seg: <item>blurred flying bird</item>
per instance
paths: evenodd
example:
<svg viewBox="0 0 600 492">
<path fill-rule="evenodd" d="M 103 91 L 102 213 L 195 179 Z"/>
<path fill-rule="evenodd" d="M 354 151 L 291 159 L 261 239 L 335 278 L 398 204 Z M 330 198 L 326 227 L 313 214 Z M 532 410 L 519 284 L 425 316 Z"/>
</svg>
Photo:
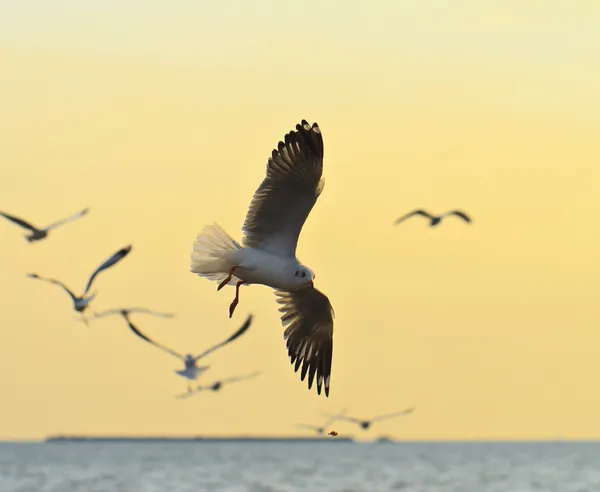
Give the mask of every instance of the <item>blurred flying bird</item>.
<svg viewBox="0 0 600 492">
<path fill-rule="evenodd" d="M 187 398 L 201 391 L 206 391 L 207 390 L 215 392 L 220 390 L 225 384 L 229 384 L 235 382 L 251 379 L 259 375 L 261 371 L 256 371 L 256 372 L 249 374 L 235 377 L 227 378 L 217 381 L 208 386 L 204 386 L 200 385 L 193 389 L 189 390 L 185 393 L 179 395 L 175 398 L 183 399 L 181 398 Z"/>
<path fill-rule="evenodd" d="M 344 415 L 347 409 L 343 409 L 339 414 L 329 416 L 327 420 L 323 424 L 322 426 L 318 426 L 306 424 L 298 424 L 296 427 L 298 428 L 309 429 L 320 435 L 324 434 L 327 429 L 331 423 L 339 418 L 339 415 Z"/>
<path fill-rule="evenodd" d="M 363 430 L 367 430 L 374 422 L 378 422 L 384 420 L 406 415 L 411 414 L 415 407 L 411 407 L 402 411 L 390 414 L 383 415 L 372 418 L 368 420 L 360 420 L 355 418 L 349 417 L 343 414 L 339 414 L 334 416 L 336 420 L 344 420 L 358 424 Z"/>
<path fill-rule="evenodd" d="M 52 283 L 62 287 L 72 299 L 75 311 L 81 314 L 84 321 L 88 326 L 87 319 L 83 313 L 97 294 L 96 292 L 90 295 L 87 295 L 94 280 L 99 273 L 109 268 L 117 263 L 131 252 L 132 246 L 128 245 L 115 253 L 98 267 L 92 274 L 89 279 L 85 289 L 81 296 L 77 296 L 61 282 L 53 279 L 42 277 L 35 273 L 31 273 L 27 274 L 28 277 Z"/>
<path fill-rule="evenodd" d="M 221 347 L 235 340 L 247 331 L 252 322 L 252 315 L 249 315 L 247 319 L 241 327 L 232 335 L 224 341 L 195 356 L 191 354 L 183 355 L 165 346 L 154 341 L 145 335 L 132 323 L 127 314 L 122 314 L 132 332 L 142 339 L 160 349 L 180 359 L 185 365 L 184 369 L 175 371 L 175 373 L 189 380 L 195 380 L 199 375 L 211 366 L 197 366 L 197 361 Z M 188 392 L 193 390 L 188 385 Z"/>
<path fill-rule="evenodd" d="M 434 227 L 440 223 L 444 217 L 451 215 L 455 215 L 461 218 L 466 222 L 469 223 L 473 220 L 463 212 L 459 210 L 454 210 L 438 215 L 433 215 L 424 210 L 420 209 L 419 210 L 415 210 L 401 217 L 395 221 L 396 225 L 409 218 L 416 215 L 420 215 L 429 219 L 430 221 L 430 227 Z"/>
<path fill-rule="evenodd" d="M 328 298 L 313 286 L 315 275 L 312 270 L 300 263 L 296 257 L 297 241 L 305 221 L 323 189 L 323 139 L 317 123 L 310 125 L 304 120 L 287 134 L 268 160 L 266 176 L 253 196 L 243 227 L 243 247 L 216 224 L 208 225 L 197 235 L 191 257 L 191 272 L 219 283 L 218 291 L 226 285 L 235 285 L 236 294 L 229 311 L 231 317 L 239 300 L 239 289 L 241 285 L 262 284 L 275 289 L 283 326 L 289 356 L 295 372 L 302 366 L 300 378 L 303 382 L 308 374 L 308 389 L 311 389 L 316 374 L 317 394 L 324 385 L 325 396 L 329 395 L 332 358 L 333 310 Z"/>
<path fill-rule="evenodd" d="M 50 230 L 81 217 L 87 214 L 90 208 L 86 208 L 81 211 L 67 218 L 58 221 L 43 228 L 38 228 L 35 226 L 24 220 L 8 214 L 0 212 L 0 215 L 18 225 L 32 232 L 30 234 L 25 236 L 28 242 L 33 242 L 38 241 L 47 237 Z"/>
</svg>

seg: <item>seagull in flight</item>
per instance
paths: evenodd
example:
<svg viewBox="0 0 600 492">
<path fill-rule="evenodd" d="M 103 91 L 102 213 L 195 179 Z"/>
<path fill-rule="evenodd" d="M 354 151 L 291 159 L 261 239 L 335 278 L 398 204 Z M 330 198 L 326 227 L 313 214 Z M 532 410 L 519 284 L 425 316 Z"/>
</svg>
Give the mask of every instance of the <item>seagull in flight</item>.
<svg viewBox="0 0 600 492">
<path fill-rule="evenodd" d="M 214 392 L 218 391 L 226 384 L 251 379 L 259 375 L 261 371 L 257 371 L 250 374 L 228 378 L 213 382 L 211 385 L 205 386 L 200 385 L 190 391 L 190 390 L 176 397 L 180 399 L 189 397 L 203 390 L 209 390 Z"/>
<path fill-rule="evenodd" d="M 327 429 L 333 422 L 339 418 L 339 415 L 343 415 L 346 411 L 345 409 L 337 415 L 332 415 L 324 422 L 322 426 L 318 426 L 306 424 L 298 424 L 296 427 L 298 428 L 309 429 L 313 431 L 319 435 L 323 435 Z"/>
<path fill-rule="evenodd" d="M 85 323 L 89 326 L 86 318 L 83 313 L 97 294 L 95 293 L 88 295 L 89 290 L 97 275 L 104 270 L 109 268 L 117 263 L 127 256 L 133 247 L 129 245 L 114 253 L 114 254 L 100 265 L 91 275 L 84 291 L 80 296 L 75 295 L 73 292 L 62 283 L 53 279 L 42 277 L 35 273 L 31 273 L 27 274 L 28 277 L 52 283 L 63 288 L 71 298 L 73 302 L 73 306 L 76 312 L 80 313 Z"/>
<path fill-rule="evenodd" d="M 266 176 L 254 194 L 242 230 L 244 234 L 243 247 L 216 224 L 208 225 L 197 235 L 191 256 L 191 272 L 219 283 L 217 291 L 228 285 L 235 285 L 235 297 L 228 312 L 231 318 L 238 303 L 240 286 L 254 284 L 266 285 L 274 289 L 281 316 L 288 353 L 295 372 L 302 366 L 300 378 L 303 382 L 308 374 L 308 387 L 310 391 L 316 374 L 316 388 L 319 395 L 323 386 L 325 395 L 329 395 L 331 367 L 332 363 L 333 309 L 328 298 L 314 287 L 315 273 L 296 258 L 297 241 L 304 223 L 323 189 L 323 141 L 320 126 L 303 121 L 290 131 L 272 152 L 267 164 Z"/>
<path fill-rule="evenodd" d="M 358 424 L 363 430 L 368 430 L 371 425 L 376 422 L 396 417 L 407 415 L 413 412 L 414 408 L 415 407 L 411 407 L 402 411 L 390 414 L 383 415 L 372 418 L 368 420 L 362 420 L 350 417 L 343 414 L 339 414 L 334 416 L 336 420 L 344 420 Z"/>
<path fill-rule="evenodd" d="M 463 212 L 459 210 L 455 210 L 449 211 L 439 215 L 433 215 L 426 211 L 421 209 L 417 209 L 399 218 L 395 221 L 395 225 L 396 225 L 413 216 L 420 215 L 430 220 L 430 227 L 433 227 L 439 224 L 442 220 L 444 218 L 451 215 L 454 215 L 462 219 L 468 223 L 472 222 L 471 218 Z"/>
<path fill-rule="evenodd" d="M 50 230 L 88 214 L 89 208 L 85 208 L 79 212 L 67 218 L 58 221 L 43 228 L 39 228 L 20 218 L 1 212 L 0 215 L 12 222 L 30 231 L 30 235 L 24 235 L 28 242 L 38 241 L 47 237 Z"/>
<path fill-rule="evenodd" d="M 203 372 L 207 370 L 210 366 L 198 366 L 197 361 L 219 348 L 235 340 L 247 331 L 251 324 L 253 316 L 249 315 L 243 325 L 232 335 L 227 339 L 208 349 L 198 355 L 189 354 L 183 355 L 165 346 L 154 341 L 141 332 L 130 320 L 128 314 L 122 314 L 132 332 L 142 339 L 160 349 L 180 359 L 184 364 L 184 369 L 175 371 L 175 373 L 189 380 L 195 380 Z M 188 385 L 188 392 L 193 390 Z"/>
</svg>

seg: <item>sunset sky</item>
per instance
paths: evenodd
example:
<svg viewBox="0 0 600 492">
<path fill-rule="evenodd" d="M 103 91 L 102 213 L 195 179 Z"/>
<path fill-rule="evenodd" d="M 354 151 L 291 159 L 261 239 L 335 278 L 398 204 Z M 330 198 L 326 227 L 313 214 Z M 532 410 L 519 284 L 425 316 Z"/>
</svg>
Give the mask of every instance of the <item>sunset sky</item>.
<svg viewBox="0 0 600 492">
<path fill-rule="evenodd" d="M 399 439 L 483 439 L 600 438 L 598 380 L 600 372 L 600 304 L 598 297 L 600 234 L 600 6 L 597 1 L 442 0 L 255 2 L 26 0 L 0 3 L 0 209 L 42 226 L 89 206 L 89 215 L 52 232 L 47 240 L 29 245 L 16 225 L 0 220 L 0 439 L 36 439 L 52 433 L 262 435 L 297 434 L 295 423 L 321 424 L 323 411 L 367 417 L 415 406 L 413 415 L 379 424 L 366 434 L 343 422 L 332 425 L 337 432 L 367 439 L 387 434 Z M 264 286 L 245 287 L 234 318 L 227 319 L 233 288 L 216 292 L 216 284 L 189 273 L 190 252 L 196 233 L 214 220 L 238 240 L 250 198 L 262 179 L 271 149 L 302 119 L 318 122 L 324 136 L 324 189 L 299 238 L 298 257 L 317 274 L 315 285 L 331 299 L 336 314 L 330 398 L 309 391 L 289 362 L 274 294 Z M 84 327 L 60 288 L 25 278 L 28 271 L 55 277 L 79 292 L 98 263 L 127 243 L 134 249 L 122 263 L 98 277 L 94 310 L 137 305 L 177 313 L 172 321 L 132 315 L 140 330 L 179 351 L 199 352 L 233 333 L 251 312 L 256 323 L 241 340 L 212 355 L 203 383 L 260 369 L 260 378 L 182 401 L 173 398 L 187 386 L 175 373 L 179 361 L 134 337 L 120 318 L 104 318 Z M 437 212 L 459 207 L 473 216 L 472 226 L 450 217 L 437 229 L 416 218 L 394 228 L 395 218 L 418 206 Z"/>
</svg>

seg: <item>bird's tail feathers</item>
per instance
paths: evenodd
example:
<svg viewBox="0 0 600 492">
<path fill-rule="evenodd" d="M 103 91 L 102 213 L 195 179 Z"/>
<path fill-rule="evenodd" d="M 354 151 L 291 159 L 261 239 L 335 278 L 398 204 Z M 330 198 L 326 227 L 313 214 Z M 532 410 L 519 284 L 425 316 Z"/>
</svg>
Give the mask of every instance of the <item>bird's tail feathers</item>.
<svg viewBox="0 0 600 492">
<path fill-rule="evenodd" d="M 221 282 L 227 278 L 230 268 L 236 265 L 237 252 L 243 247 L 236 241 L 222 228 L 218 224 L 214 223 L 204 227 L 202 231 L 198 234 L 194 242 L 191 257 L 191 264 L 190 268 L 191 272 L 214 281 Z M 232 278 L 229 284 L 234 285 L 238 279 Z"/>
</svg>

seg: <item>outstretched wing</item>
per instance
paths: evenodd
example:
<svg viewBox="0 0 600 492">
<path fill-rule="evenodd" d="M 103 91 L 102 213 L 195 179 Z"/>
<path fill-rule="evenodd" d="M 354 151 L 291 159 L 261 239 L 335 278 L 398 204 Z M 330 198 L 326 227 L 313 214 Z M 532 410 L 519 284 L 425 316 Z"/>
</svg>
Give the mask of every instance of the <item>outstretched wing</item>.
<svg viewBox="0 0 600 492">
<path fill-rule="evenodd" d="M 461 218 L 468 223 L 472 222 L 472 219 L 467 215 L 463 212 L 459 210 L 452 210 L 454 211 L 450 211 L 443 215 L 455 215 Z"/>
<path fill-rule="evenodd" d="M 345 408 L 338 414 L 328 414 L 328 419 L 324 422 L 323 427 L 326 428 L 330 425 L 336 420 L 337 420 L 344 416 L 347 411 L 347 408 Z"/>
<path fill-rule="evenodd" d="M 123 316 L 131 330 L 135 334 L 142 339 L 162 350 L 182 360 L 184 359 L 184 356 L 169 348 L 165 346 L 154 341 L 142 333 L 130 320 L 127 315 Z"/>
<path fill-rule="evenodd" d="M 99 266 L 92 274 L 89 279 L 86 287 L 84 292 L 84 296 L 88 292 L 96 276 L 101 272 L 109 268 L 117 263 L 123 259 L 131 251 L 132 247 L 130 244 L 115 253 L 108 259 Z"/>
<path fill-rule="evenodd" d="M 251 379 L 259 375 L 261 371 L 257 371 L 249 374 L 233 377 L 220 380 L 221 384 L 236 382 Z"/>
<path fill-rule="evenodd" d="M 0 212 L 0 216 L 2 216 L 12 222 L 22 227 L 31 231 L 35 231 L 39 230 L 36 227 L 22 219 L 16 217 L 2 212 Z"/>
<path fill-rule="evenodd" d="M 361 424 L 363 421 L 359 419 L 347 416 L 343 414 L 339 414 L 332 417 L 334 417 L 334 420 L 342 420 L 354 423 Z"/>
<path fill-rule="evenodd" d="M 62 283 L 56 280 L 42 277 L 34 273 L 28 273 L 27 277 L 40 280 L 54 284 L 59 286 L 70 296 L 74 303 L 77 299 L 78 299 L 76 295 Z"/>
<path fill-rule="evenodd" d="M 224 341 L 212 347 L 200 354 L 195 357 L 195 360 L 198 360 L 212 352 L 217 349 L 233 341 L 239 337 L 247 331 L 251 324 L 253 316 L 249 315 L 243 325 L 232 335 Z"/>
<path fill-rule="evenodd" d="M 197 386 L 197 387 L 184 393 L 178 395 L 174 398 L 181 399 L 185 399 L 190 397 L 196 394 L 204 389 L 202 386 Z"/>
<path fill-rule="evenodd" d="M 285 329 L 284 338 L 287 342 L 288 353 L 296 373 L 302 364 L 301 375 L 302 382 L 308 374 L 308 388 L 311 389 L 316 374 L 317 392 L 320 396 L 322 387 L 324 384 L 325 396 L 329 396 L 330 378 L 332 361 L 333 335 L 333 320 L 334 312 L 328 298 L 322 293 L 313 287 L 307 287 L 293 292 L 276 291 L 277 302 L 283 306 L 278 309 L 282 314 L 281 321 Z"/>
<path fill-rule="evenodd" d="M 71 216 L 53 223 L 47 226 L 42 230 L 46 231 L 50 231 L 50 230 L 68 222 L 72 221 L 83 216 L 89 212 L 89 208 L 86 208 Z"/>
<path fill-rule="evenodd" d="M 304 424 L 297 424 L 296 426 L 297 428 L 308 429 L 312 430 L 316 432 L 320 432 L 322 430 L 320 427 L 312 425 Z"/>
<path fill-rule="evenodd" d="M 414 410 L 414 407 L 412 407 L 402 411 L 375 417 L 369 420 L 371 422 L 379 421 L 395 417 L 406 415 L 410 413 Z"/>
<path fill-rule="evenodd" d="M 303 119 L 300 125 L 296 125 L 296 131 L 289 132 L 273 151 L 267 165 L 266 176 L 254 194 L 242 229 L 245 235 L 243 244 L 247 247 L 266 250 L 280 257 L 294 257 L 299 235 L 306 219 L 323 189 L 323 183 L 321 179 L 323 168 L 323 139 L 317 123 L 310 125 Z"/>
<path fill-rule="evenodd" d="M 119 309 L 112 309 L 103 311 L 99 313 L 97 313 L 92 317 L 99 318 L 104 317 L 110 315 L 120 315 L 124 312 L 128 314 L 136 313 L 140 313 L 152 315 L 158 317 L 166 318 L 170 318 L 174 317 L 174 313 L 165 313 L 154 311 L 148 309 L 142 308 L 123 308 Z"/>
<path fill-rule="evenodd" d="M 435 218 L 430 214 L 424 210 L 420 209 L 418 209 L 406 214 L 395 221 L 396 225 L 411 217 L 416 215 L 420 215 L 430 219 L 431 219 Z"/>
</svg>

